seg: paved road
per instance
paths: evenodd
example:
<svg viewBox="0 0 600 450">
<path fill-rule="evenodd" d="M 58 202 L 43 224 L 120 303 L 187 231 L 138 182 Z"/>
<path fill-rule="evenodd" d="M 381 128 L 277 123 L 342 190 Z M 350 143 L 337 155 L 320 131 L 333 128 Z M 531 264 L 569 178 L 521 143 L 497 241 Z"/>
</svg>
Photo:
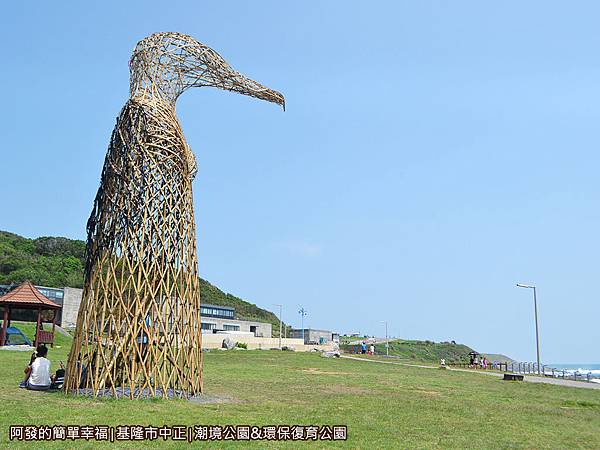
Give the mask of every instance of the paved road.
<svg viewBox="0 0 600 450">
<path fill-rule="evenodd" d="M 523 381 L 534 383 L 542 383 L 563 386 L 590 389 L 596 389 L 600 390 L 600 383 L 586 382 L 534 376 L 525 376 Z M 386 361 L 341 355 L 341 358 L 376 363 L 397 365 L 427 369 L 434 369 L 438 370 L 438 366 L 433 366 L 414 364 L 390 361 Z M 465 372 L 497 377 L 503 377 L 503 373 L 469 370 L 471 369 L 452 368 L 448 367 L 447 370 L 461 372 Z"/>
</svg>

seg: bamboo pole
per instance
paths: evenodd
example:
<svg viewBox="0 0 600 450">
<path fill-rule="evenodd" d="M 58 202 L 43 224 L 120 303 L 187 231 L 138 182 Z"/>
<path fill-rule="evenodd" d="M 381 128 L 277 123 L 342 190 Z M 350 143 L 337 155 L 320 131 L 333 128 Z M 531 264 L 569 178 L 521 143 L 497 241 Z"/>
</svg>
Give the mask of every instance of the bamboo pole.
<svg viewBox="0 0 600 450">
<path fill-rule="evenodd" d="M 52 325 L 52 338 L 51 347 L 53 348 L 54 339 L 55 333 L 56 322 L 57 310 L 55 309 L 53 314 Z"/>
<path fill-rule="evenodd" d="M 34 346 L 36 346 L 36 347 L 41 344 L 39 344 L 39 340 L 41 321 L 41 307 L 38 307 L 37 319 L 36 328 L 36 332 Z"/>
</svg>

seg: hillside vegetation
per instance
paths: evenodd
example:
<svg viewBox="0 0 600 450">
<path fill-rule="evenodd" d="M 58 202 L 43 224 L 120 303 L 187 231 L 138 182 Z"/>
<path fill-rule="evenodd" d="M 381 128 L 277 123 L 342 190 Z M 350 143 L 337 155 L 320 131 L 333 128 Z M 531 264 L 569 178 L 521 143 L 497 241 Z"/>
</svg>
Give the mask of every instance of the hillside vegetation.
<svg viewBox="0 0 600 450">
<path fill-rule="evenodd" d="M 30 239 L 5 231 L 0 231 L 0 284 L 17 284 L 29 279 L 33 284 L 54 287 L 71 287 L 82 288 L 84 275 L 85 242 L 61 237 L 41 237 L 34 239 Z M 202 303 L 234 307 L 236 311 L 236 317 L 243 320 L 254 320 L 273 324 L 273 335 L 279 335 L 279 320 L 273 313 L 235 296 L 224 292 L 207 281 L 200 278 L 200 293 Z"/>
<path fill-rule="evenodd" d="M 390 341 L 389 354 L 417 360 L 439 362 L 443 357 L 447 363 L 456 362 L 468 361 L 468 354 L 474 350 L 465 344 L 454 344 L 449 342 L 416 341 L 402 340 Z M 378 344 L 375 351 L 381 354 L 385 353 L 385 344 Z"/>
<path fill-rule="evenodd" d="M 272 324 L 272 336 L 279 336 L 279 319 L 275 314 L 267 310 L 261 308 L 256 305 L 228 293 L 224 292 L 204 279 L 200 278 L 200 297 L 202 303 L 209 304 L 234 307 L 235 309 L 236 318 L 244 320 L 253 320 Z"/>
<path fill-rule="evenodd" d="M 389 355 L 417 361 L 438 362 L 443 358 L 449 363 L 454 362 L 464 362 L 468 361 L 468 354 L 474 350 L 463 344 L 456 344 L 449 342 L 441 342 L 410 340 L 391 340 L 389 344 Z M 375 353 L 380 354 L 386 354 L 385 343 L 375 344 Z M 361 346 L 351 345 L 344 345 L 343 348 L 348 351 L 354 351 Z"/>
<path fill-rule="evenodd" d="M 0 284 L 20 283 L 25 280 L 31 280 L 34 284 L 55 287 L 73 287 L 82 288 L 83 282 L 85 242 L 77 240 L 73 240 L 62 237 L 42 237 L 35 239 L 28 239 L 15 234 L 0 230 Z"/>
</svg>

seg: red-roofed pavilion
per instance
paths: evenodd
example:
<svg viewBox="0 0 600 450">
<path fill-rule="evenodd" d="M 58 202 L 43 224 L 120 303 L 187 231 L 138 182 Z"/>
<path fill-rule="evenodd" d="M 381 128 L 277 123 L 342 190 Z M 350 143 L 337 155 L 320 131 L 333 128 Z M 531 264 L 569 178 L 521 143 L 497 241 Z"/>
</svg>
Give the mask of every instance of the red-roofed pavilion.
<svg viewBox="0 0 600 450">
<path fill-rule="evenodd" d="M 0 347 L 6 344 L 6 332 L 10 322 L 11 309 L 29 309 L 38 310 L 35 341 L 34 346 L 44 343 L 50 343 L 53 347 L 53 342 L 57 312 L 62 307 L 46 297 L 33 286 L 30 281 L 26 281 L 0 298 L 0 307 L 4 308 L 2 329 L 0 333 Z M 52 327 L 52 332 L 42 330 L 42 310 L 53 310 Z"/>
</svg>

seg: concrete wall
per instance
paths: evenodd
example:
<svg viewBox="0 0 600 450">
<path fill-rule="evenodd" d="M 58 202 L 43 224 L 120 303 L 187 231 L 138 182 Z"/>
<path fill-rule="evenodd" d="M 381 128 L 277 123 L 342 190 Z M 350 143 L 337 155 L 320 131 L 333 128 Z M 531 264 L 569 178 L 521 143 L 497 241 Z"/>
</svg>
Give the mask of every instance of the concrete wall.
<svg viewBox="0 0 600 450">
<path fill-rule="evenodd" d="M 264 338 L 241 335 L 229 334 L 202 334 L 202 348 L 213 349 L 221 348 L 223 340 L 228 337 L 237 342 L 247 343 L 248 349 L 264 349 L 279 348 L 279 338 Z M 304 345 L 302 339 L 282 338 L 281 340 L 282 346 L 291 346 L 297 351 L 308 351 L 315 349 L 329 351 L 333 348 L 331 343 L 328 345 Z"/>
<path fill-rule="evenodd" d="M 79 311 L 79 307 L 82 299 L 82 295 L 83 289 L 66 287 L 64 289 L 63 303 L 62 316 L 61 327 L 71 327 L 76 325 L 77 317 Z"/>
</svg>

